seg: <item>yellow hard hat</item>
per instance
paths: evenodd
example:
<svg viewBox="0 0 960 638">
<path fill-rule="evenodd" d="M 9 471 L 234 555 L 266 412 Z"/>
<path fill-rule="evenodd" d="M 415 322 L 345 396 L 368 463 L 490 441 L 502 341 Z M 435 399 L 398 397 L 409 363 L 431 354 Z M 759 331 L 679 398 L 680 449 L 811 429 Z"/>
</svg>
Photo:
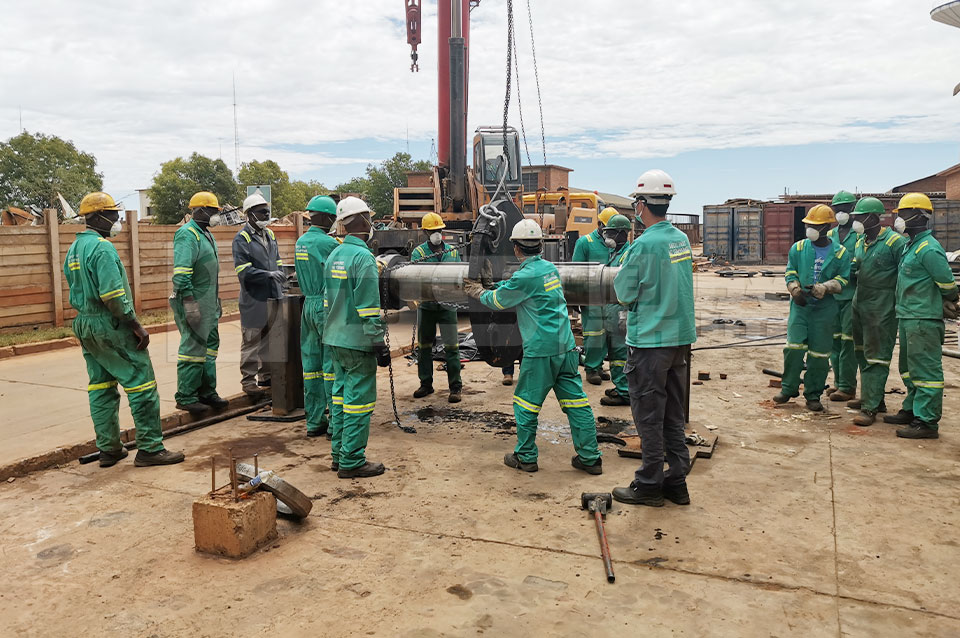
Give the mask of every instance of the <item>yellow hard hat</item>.
<svg viewBox="0 0 960 638">
<path fill-rule="evenodd" d="M 808 211 L 806 217 L 802 218 L 802 223 L 814 225 L 821 225 L 836 222 L 835 214 L 829 206 L 823 204 L 819 204 L 814 206 Z"/>
<path fill-rule="evenodd" d="M 440 215 L 432 212 L 424 215 L 421 221 L 421 227 L 425 230 L 436 230 L 445 228 L 445 225 Z"/>
<path fill-rule="evenodd" d="M 120 211 L 121 209 L 109 194 L 102 192 L 92 192 L 83 197 L 78 211 L 78 215 L 83 216 L 102 211 Z"/>
<path fill-rule="evenodd" d="M 201 191 L 194 194 L 191 198 L 188 205 L 189 208 L 206 207 L 219 208 L 219 203 L 217 197 L 213 193 L 206 191 Z"/>
<path fill-rule="evenodd" d="M 921 209 L 933 212 L 933 206 L 929 197 L 922 193 L 908 193 L 901 198 L 897 208 L 892 212 L 898 212 L 902 209 Z"/>
<path fill-rule="evenodd" d="M 598 218 L 600 222 L 606 225 L 612 217 L 619 213 L 616 209 L 612 207 L 607 207 L 601 211 Z"/>
</svg>

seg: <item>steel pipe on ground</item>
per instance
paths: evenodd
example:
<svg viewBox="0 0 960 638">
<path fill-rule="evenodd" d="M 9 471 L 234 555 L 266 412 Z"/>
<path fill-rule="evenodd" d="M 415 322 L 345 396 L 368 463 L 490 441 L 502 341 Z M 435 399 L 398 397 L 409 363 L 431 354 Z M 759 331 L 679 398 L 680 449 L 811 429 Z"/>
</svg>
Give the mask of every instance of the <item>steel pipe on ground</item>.
<svg viewBox="0 0 960 638">
<path fill-rule="evenodd" d="M 425 263 L 404 266 L 383 272 L 385 290 L 389 293 L 391 307 L 399 307 L 413 301 L 420 302 L 424 301 L 463 304 L 468 300 L 463 291 L 463 283 L 468 273 L 468 263 Z M 568 305 L 586 306 L 616 303 L 613 281 L 620 268 L 588 263 L 559 263 L 555 265 L 559 272 L 564 293 Z M 504 278 L 508 278 L 515 268 L 504 273 Z"/>
</svg>

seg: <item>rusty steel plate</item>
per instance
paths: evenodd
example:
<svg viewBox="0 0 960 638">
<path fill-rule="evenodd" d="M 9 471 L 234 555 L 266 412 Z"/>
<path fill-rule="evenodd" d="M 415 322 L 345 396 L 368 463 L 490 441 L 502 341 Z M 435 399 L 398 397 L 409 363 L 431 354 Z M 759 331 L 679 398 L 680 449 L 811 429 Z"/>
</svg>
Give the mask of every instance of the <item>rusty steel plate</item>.
<svg viewBox="0 0 960 638">
<path fill-rule="evenodd" d="M 307 517 L 313 506 L 312 500 L 303 493 L 278 476 L 275 475 L 262 483 L 262 488 L 275 496 L 278 502 L 278 511 L 284 514 L 288 513 L 279 507 L 281 503 L 287 507 L 292 515 L 298 518 L 303 518 Z M 236 470 L 239 478 L 246 482 L 251 481 L 256 474 L 254 466 L 246 463 L 236 463 Z M 261 466 L 260 471 L 264 473 L 265 469 Z"/>
</svg>

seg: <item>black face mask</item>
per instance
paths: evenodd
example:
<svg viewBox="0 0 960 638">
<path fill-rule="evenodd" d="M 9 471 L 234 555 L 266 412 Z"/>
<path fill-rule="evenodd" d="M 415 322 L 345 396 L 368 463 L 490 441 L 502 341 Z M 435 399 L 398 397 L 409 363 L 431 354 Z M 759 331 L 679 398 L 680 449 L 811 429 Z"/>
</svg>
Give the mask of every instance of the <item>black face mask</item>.
<svg viewBox="0 0 960 638">
<path fill-rule="evenodd" d="M 101 211 L 87 216 L 86 223 L 87 227 L 93 230 L 105 238 L 109 237 L 111 233 L 111 229 L 115 223 L 119 220 L 119 211 Z"/>
</svg>

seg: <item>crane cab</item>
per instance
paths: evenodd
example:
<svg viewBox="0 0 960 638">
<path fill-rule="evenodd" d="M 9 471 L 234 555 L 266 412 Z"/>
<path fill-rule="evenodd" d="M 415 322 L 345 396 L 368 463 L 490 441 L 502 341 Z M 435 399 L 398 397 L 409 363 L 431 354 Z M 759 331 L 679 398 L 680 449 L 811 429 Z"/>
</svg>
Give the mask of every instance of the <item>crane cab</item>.
<svg viewBox="0 0 960 638">
<path fill-rule="evenodd" d="M 503 165 L 504 129 L 500 127 L 480 127 L 476 130 L 473 142 L 473 169 L 476 179 L 482 187 L 481 196 L 481 203 L 488 201 L 495 193 L 503 174 Z M 522 187 L 521 176 L 519 137 L 515 128 L 507 127 L 506 136 L 509 158 L 509 171 L 506 176 L 504 186 L 510 198 L 516 198 Z"/>
</svg>

